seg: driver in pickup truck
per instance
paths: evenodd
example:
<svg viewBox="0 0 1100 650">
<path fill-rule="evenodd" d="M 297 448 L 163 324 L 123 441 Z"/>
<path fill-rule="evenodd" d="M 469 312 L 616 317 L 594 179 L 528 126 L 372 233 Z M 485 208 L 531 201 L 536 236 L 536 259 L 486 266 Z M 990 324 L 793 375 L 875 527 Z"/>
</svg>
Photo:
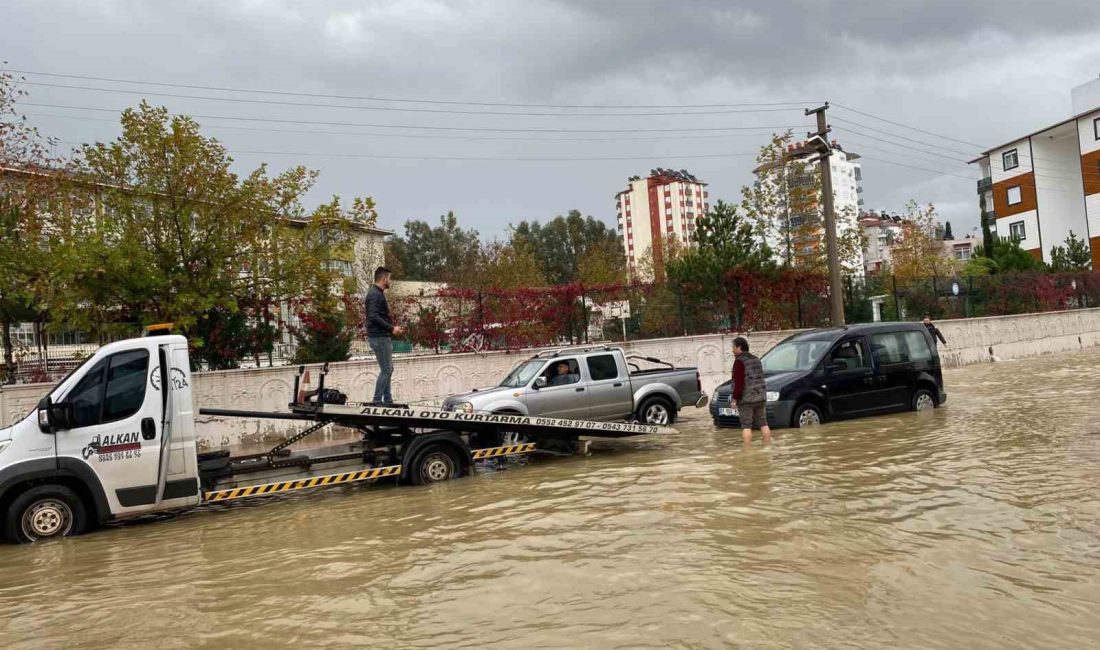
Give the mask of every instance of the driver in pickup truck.
<svg viewBox="0 0 1100 650">
<path fill-rule="evenodd" d="M 571 372 L 570 364 L 566 362 L 560 362 L 555 367 L 554 375 L 548 380 L 548 386 L 559 386 L 577 383 L 580 376 Z"/>
</svg>

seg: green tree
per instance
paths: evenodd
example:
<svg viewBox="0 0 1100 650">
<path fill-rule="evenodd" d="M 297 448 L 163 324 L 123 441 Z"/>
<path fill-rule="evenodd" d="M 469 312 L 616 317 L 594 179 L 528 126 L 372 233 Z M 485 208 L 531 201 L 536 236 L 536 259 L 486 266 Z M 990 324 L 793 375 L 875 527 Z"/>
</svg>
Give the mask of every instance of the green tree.
<svg viewBox="0 0 1100 650">
<path fill-rule="evenodd" d="M 986 200 L 983 194 L 979 201 L 981 216 L 980 214 L 983 240 L 982 246 L 989 256 L 995 252 L 996 240 L 993 234 L 992 229 L 995 224 L 990 212 L 988 212 Z"/>
<path fill-rule="evenodd" d="M 467 230 L 460 227 L 453 211 L 440 217 L 440 225 L 433 227 L 425 221 L 411 220 L 405 223 L 403 237 L 392 237 L 386 242 L 385 257 L 387 264 L 395 273 L 396 278 L 401 279 L 462 284 L 464 280 L 462 273 L 468 266 L 469 262 L 477 257 L 481 245 L 478 231 L 471 229 Z"/>
<path fill-rule="evenodd" d="M 953 274 L 958 269 L 958 262 L 947 252 L 937 235 L 938 227 L 935 208 L 932 204 L 922 206 L 911 200 L 907 205 L 907 213 L 903 222 L 901 235 L 892 247 L 892 269 L 898 280 L 907 284 L 922 281 L 928 278 L 937 276 L 942 277 Z"/>
<path fill-rule="evenodd" d="M 1071 230 L 1063 246 L 1053 246 L 1051 252 L 1051 271 L 1075 271 L 1090 270 L 1092 266 L 1092 260 L 1090 248 L 1084 240 L 1078 238 Z"/>
<path fill-rule="evenodd" d="M 945 223 L 942 239 L 946 241 L 950 241 L 954 240 L 951 223 L 949 221 Z"/>
<path fill-rule="evenodd" d="M 552 284 L 561 285 L 579 282 L 592 285 L 623 281 L 626 273 L 626 261 L 620 236 L 603 222 L 590 216 L 584 217 L 578 210 L 572 210 L 565 216 L 558 216 L 546 223 L 521 221 L 513 230 L 512 243 L 523 242 L 529 246 L 541 263 L 544 276 Z"/>
<path fill-rule="evenodd" d="M 996 263 L 1000 273 L 1030 272 L 1046 270 L 1045 264 L 1031 253 L 1020 246 L 1019 239 L 1002 238 L 998 244 L 993 258 Z"/>
<path fill-rule="evenodd" d="M 968 261 L 961 270 L 960 273 L 965 276 L 977 276 L 992 275 L 999 272 L 999 268 L 996 262 L 991 258 L 975 254 Z"/>
</svg>

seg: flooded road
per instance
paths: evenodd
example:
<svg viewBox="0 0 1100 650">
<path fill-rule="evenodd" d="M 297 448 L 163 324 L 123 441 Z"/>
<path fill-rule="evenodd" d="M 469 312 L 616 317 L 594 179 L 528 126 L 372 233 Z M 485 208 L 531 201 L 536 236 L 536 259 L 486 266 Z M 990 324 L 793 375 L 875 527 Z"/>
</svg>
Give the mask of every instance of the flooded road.
<svg viewBox="0 0 1100 650">
<path fill-rule="evenodd" d="M 427 488 L 351 487 L 241 506 L 206 509 L 152 523 L 116 527 L 71 540 L 26 547 L 0 547 L 0 648 L 348 647 L 602 647 L 1084 648 L 1100 646 L 1100 349 L 1078 354 L 965 368 L 948 372 L 949 404 L 933 413 L 899 415 L 779 432 L 771 450 L 743 450 L 738 431 L 714 430 L 702 412 L 692 411 L 674 436 L 595 444 L 593 457 L 549 460 Z"/>
</svg>

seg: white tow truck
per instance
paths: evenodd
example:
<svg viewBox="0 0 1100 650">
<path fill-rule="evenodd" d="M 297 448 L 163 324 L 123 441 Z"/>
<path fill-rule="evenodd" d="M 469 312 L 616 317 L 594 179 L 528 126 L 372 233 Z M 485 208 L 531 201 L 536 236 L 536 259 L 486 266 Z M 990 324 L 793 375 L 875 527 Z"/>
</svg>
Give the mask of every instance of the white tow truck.
<svg viewBox="0 0 1100 650">
<path fill-rule="evenodd" d="M 214 502 L 269 496 L 288 492 L 385 479 L 415 484 L 444 481 L 469 473 L 476 463 L 550 449 L 576 449 L 580 437 L 623 437 L 658 433 L 659 426 L 444 411 L 429 409 L 348 403 L 324 388 L 324 371 L 317 391 L 300 391 L 298 378 L 289 411 L 272 412 L 200 409 L 200 414 L 216 417 L 264 418 L 301 421 L 305 428 L 264 453 L 234 456 L 227 450 L 199 452 L 196 445 L 188 344 L 183 336 L 166 334 L 114 342 L 99 349 L 50 391 L 27 417 L 0 432 L 0 528 L 6 541 L 25 542 L 79 534 L 107 521 Z M 296 443 L 334 423 L 360 432 L 361 439 L 320 448 L 293 449 Z"/>
</svg>

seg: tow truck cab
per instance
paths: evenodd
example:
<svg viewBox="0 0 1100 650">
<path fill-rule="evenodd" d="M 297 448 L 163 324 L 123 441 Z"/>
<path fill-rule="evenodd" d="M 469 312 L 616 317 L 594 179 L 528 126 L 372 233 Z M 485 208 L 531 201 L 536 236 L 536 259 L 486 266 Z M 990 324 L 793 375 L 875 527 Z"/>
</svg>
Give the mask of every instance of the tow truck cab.
<svg viewBox="0 0 1100 650">
<path fill-rule="evenodd" d="M 43 398 L 34 411 L 12 426 L 0 431 L 0 511 L 3 536 L 12 542 L 80 533 L 107 519 L 194 505 L 200 501 L 190 367 L 186 338 L 170 335 L 126 340 L 101 347 Z"/>
</svg>

